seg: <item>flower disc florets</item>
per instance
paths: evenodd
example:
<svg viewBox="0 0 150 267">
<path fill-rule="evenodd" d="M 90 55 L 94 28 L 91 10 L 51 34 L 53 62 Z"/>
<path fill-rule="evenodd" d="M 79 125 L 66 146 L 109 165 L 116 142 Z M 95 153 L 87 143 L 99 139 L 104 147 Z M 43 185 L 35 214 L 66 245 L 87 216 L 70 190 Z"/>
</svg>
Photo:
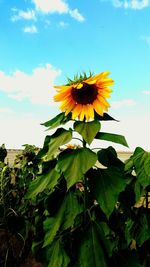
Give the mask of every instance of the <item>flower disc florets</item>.
<svg viewBox="0 0 150 267">
<path fill-rule="evenodd" d="M 94 119 L 94 111 L 100 115 L 103 116 L 104 111 L 107 111 L 110 105 L 106 100 L 106 98 L 109 98 L 112 90 L 108 87 L 113 85 L 114 81 L 110 78 L 107 77 L 110 72 L 103 72 L 94 76 L 91 73 L 88 78 L 85 73 L 84 76 L 80 75 L 80 77 L 76 76 L 74 80 L 68 80 L 68 85 L 56 86 L 54 88 L 58 88 L 57 93 L 54 97 L 54 101 L 62 101 L 60 108 L 67 116 L 72 111 L 72 119 L 77 118 L 82 121 L 84 120 L 89 121 L 90 119 Z"/>
</svg>

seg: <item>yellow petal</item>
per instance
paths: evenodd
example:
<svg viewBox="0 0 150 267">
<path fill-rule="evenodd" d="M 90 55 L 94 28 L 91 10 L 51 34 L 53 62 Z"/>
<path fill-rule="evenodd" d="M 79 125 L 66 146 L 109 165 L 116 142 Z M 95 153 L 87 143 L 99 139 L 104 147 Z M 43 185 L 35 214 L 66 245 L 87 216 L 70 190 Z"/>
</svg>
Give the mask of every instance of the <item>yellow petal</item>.
<svg viewBox="0 0 150 267">
<path fill-rule="evenodd" d="M 88 113 L 90 118 L 93 119 L 94 119 L 94 112 L 93 105 L 90 104 L 86 107 L 88 107 Z"/>
<path fill-rule="evenodd" d="M 58 102 L 61 101 L 62 101 L 70 96 L 71 96 L 71 90 L 66 91 L 68 92 L 61 92 L 55 95 L 54 97 L 54 101 Z"/>
<path fill-rule="evenodd" d="M 71 87 L 70 85 L 66 86 L 67 85 L 63 85 L 59 86 L 54 86 L 54 88 L 58 88 L 62 90 L 65 90 Z"/>
<path fill-rule="evenodd" d="M 75 102 L 73 100 L 68 107 L 65 113 L 65 117 L 66 116 L 72 111 L 75 106 Z"/>
<path fill-rule="evenodd" d="M 82 122 L 84 119 L 85 114 L 84 105 L 82 105 L 82 109 L 80 115 L 79 113 L 79 118 Z"/>
<path fill-rule="evenodd" d="M 80 83 L 75 86 L 72 86 L 76 89 L 80 89 L 84 86 L 82 85 L 84 84 Z"/>
<path fill-rule="evenodd" d="M 80 104 L 76 104 L 76 105 L 72 112 L 72 119 L 75 119 L 78 115 L 79 117 L 79 113 L 80 114 L 82 109 L 82 105 Z"/>
<path fill-rule="evenodd" d="M 101 103 L 105 105 L 103 106 L 110 107 L 110 104 L 106 101 L 104 97 L 98 94 L 97 97 L 100 102 Z"/>
<path fill-rule="evenodd" d="M 93 102 L 93 106 L 96 112 L 101 116 L 103 116 L 103 112 L 104 108 L 103 105 L 101 105 L 99 101 L 97 99 Z"/>
<path fill-rule="evenodd" d="M 71 99 L 73 98 L 66 98 L 68 99 L 64 100 L 60 106 L 60 109 L 63 110 L 67 110 L 70 106 L 71 105 L 76 103 Z"/>
</svg>

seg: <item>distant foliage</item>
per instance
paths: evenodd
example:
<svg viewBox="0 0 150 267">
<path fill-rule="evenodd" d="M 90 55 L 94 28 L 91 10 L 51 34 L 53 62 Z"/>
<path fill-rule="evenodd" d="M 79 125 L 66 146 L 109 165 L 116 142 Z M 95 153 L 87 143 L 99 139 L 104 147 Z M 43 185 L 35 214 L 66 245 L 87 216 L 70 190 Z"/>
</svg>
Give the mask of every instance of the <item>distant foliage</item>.
<svg viewBox="0 0 150 267">
<path fill-rule="evenodd" d="M 107 114 L 103 117 L 97 116 L 94 121 L 87 122 L 72 121 L 69 115 L 62 113 L 44 124 L 49 130 L 53 129 L 53 133 L 46 136 L 43 146 L 40 150 L 33 146 L 26 145 L 21 155 L 17 156 L 13 167 L 9 167 L 1 160 L 0 167 L 0 234 L 4 241 L 3 248 L 0 244 L 0 266 L 20 266 L 32 252 L 37 262 L 41 262 L 42 266 L 49 267 L 150 267 L 150 205 L 149 201 L 150 183 L 150 153 L 137 146 L 132 156 L 124 163 L 117 157 L 117 153 L 112 146 L 101 149 L 91 149 L 90 144 L 96 139 L 100 144 L 105 140 L 128 146 L 124 136 L 101 132 L 101 124 L 103 120 L 115 120 Z M 78 144 L 73 143 L 77 138 Z M 65 124 L 65 129 L 61 126 Z"/>
</svg>

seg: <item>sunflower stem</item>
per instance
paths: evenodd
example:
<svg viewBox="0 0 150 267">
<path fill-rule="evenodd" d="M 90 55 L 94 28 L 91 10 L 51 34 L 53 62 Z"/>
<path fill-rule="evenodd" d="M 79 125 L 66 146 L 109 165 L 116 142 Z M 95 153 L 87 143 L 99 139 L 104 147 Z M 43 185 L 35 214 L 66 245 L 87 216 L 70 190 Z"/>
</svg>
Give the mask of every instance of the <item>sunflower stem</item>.
<svg viewBox="0 0 150 267">
<path fill-rule="evenodd" d="M 88 181 L 85 173 L 84 176 L 84 216 L 85 224 L 87 220 L 85 219 L 87 219 L 87 215 L 88 203 Z M 83 148 L 86 148 L 86 142 L 83 138 Z"/>
</svg>

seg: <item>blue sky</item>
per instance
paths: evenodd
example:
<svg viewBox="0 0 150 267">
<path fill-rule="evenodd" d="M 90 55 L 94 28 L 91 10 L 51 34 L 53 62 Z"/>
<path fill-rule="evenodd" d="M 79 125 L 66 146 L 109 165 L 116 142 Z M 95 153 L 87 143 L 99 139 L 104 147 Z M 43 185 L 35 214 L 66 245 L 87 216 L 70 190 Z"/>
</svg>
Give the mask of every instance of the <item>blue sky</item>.
<svg viewBox="0 0 150 267">
<path fill-rule="evenodd" d="M 105 123 L 101 129 L 125 135 L 129 145 L 129 150 L 133 150 L 137 146 L 141 146 L 149 151 L 150 143 L 149 139 L 150 133 L 150 46 L 150 0 L 121 0 L 95 0 L 91 1 L 83 0 L 20 0 L 0 0 L 0 8 L 1 12 L 0 23 L 0 119 L 1 126 L 0 137 L 0 143 L 5 143 L 7 148 L 20 148 L 25 142 L 39 146 L 43 144 L 44 136 L 48 134 L 40 124 L 58 114 L 59 110 L 57 104 L 53 102 L 53 96 L 55 92 L 53 85 L 66 83 L 66 77 L 72 78 L 74 75 L 83 71 L 89 72 L 90 69 L 94 74 L 104 71 L 110 71 L 110 77 L 116 81 L 110 101 L 111 107 L 108 113 L 121 121 L 119 123 Z M 124 150 L 122 146 L 117 146 L 117 150 Z"/>
</svg>

